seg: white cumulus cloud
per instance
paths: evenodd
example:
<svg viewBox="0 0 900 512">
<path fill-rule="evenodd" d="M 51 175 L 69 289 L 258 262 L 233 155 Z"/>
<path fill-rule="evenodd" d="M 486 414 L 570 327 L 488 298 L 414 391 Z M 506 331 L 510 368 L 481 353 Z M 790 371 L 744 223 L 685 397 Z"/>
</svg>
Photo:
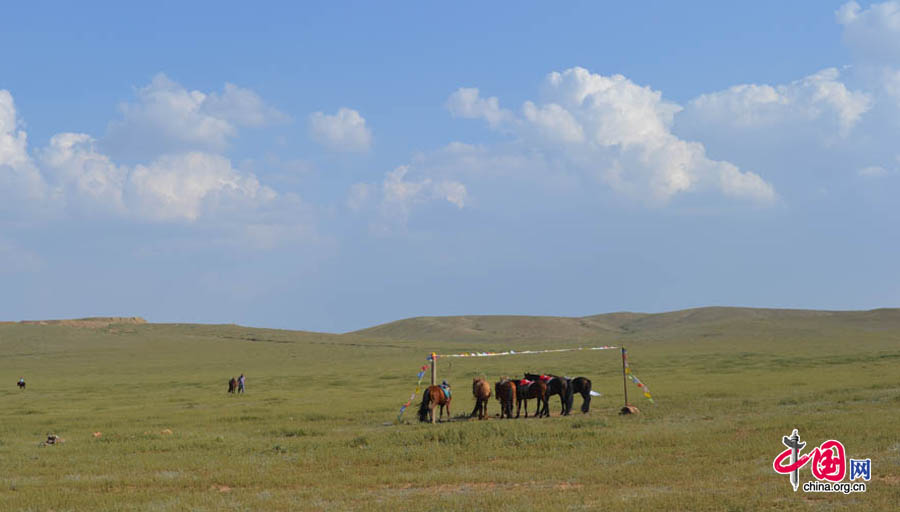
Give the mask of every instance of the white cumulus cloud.
<svg viewBox="0 0 900 512">
<path fill-rule="evenodd" d="M 835 13 L 837 21 L 844 27 L 843 34 L 844 42 L 854 50 L 859 58 L 865 61 L 883 61 L 894 65 L 900 57 L 900 2 L 896 0 L 872 4 L 864 9 L 857 2 L 853 1 L 844 4 Z"/>
<path fill-rule="evenodd" d="M 802 124 L 826 127 L 831 123 L 834 133 L 845 138 L 873 104 L 871 95 L 861 91 L 852 91 L 839 80 L 840 72 L 835 68 L 829 68 L 788 84 L 771 86 L 767 85 L 745 84 L 734 86 L 726 90 L 702 95 L 691 101 L 685 113 L 686 117 L 696 117 L 698 122 L 709 124 L 728 124 L 743 128 L 760 128 L 790 124 Z"/>
<path fill-rule="evenodd" d="M 115 165 L 108 156 L 98 153 L 95 149 L 95 140 L 86 134 L 74 133 L 61 133 L 52 137 L 48 147 L 39 152 L 39 160 L 42 168 L 56 188 L 56 197 L 73 205 L 92 211 L 101 210 L 123 213 L 125 209 L 122 195 L 123 189 L 128 173 L 126 168 Z"/>
<path fill-rule="evenodd" d="M 19 129 L 19 122 L 13 97 L 7 90 L 0 90 L 0 211 L 21 201 L 32 201 L 42 199 L 46 193 L 46 184 L 38 169 L 34 164 L 27 150 L 27 133 Z"/>
<path fill-rule="evenodd" d="M 314 235 L 308 209 L 294 194 L 281 194 L 261 183 L 250 170 L 234 168 L 226 156 L 212 152 L 194 151 L 167 153 L 141 164 L 120 164 L 97 148 L 98 142 L 86 133 L 60 133 L 52 136 L 47 146 L 30 153 L 25 132 L 18 129 L 19 123 L 11 94 L 0 89 L 0 209 L 9 210 L 13 218 L 35 220 L 34 212 L 40 211 L 48 214 L 44 221 L 85 215 L 144 221 L 189 224 L 227 230 L 263 247 L 271 247 L 280 241 L 295 240 Z M 247 98 L 240 101 L 218 98 L 219 102 L 239 104 Z M 8 245 L 4 250 L 8 256 L 17 250 Z M 227 88 L 223 98 L 236 92 Z M 231 119 L 239 114 L 222 115 Z"/>
<path fill-rule="evenodd" d="M 251 209 L 275 199 L 277 195 L 273 190 L 260 184 L 255 175 L 239 172 L 232 167 L 229 160 L 219 155 L 197 152 L 184 154 L 166 155 L 147 165 L 137 165 L 129 175 L 127 193 L 132 202 L 132 209 L 142 217 L 157 220 L 180 220 L 195 221 L 205 213 L 217 213 L 230 210 Z"/>
<path fill-rule="evenodd" d="M 189 90 L 162 74 L 157 74 L 147 86 L 137 89 L 137 102 L 120 104 L 121 119 L 110 123 L 103 147 L 113 155 L 125 158 L 147 158 L 167 153 L 197 150 L 218 152 L 224 150 L 240 126 L 255 127 L 286 119 L 285 115 L 265 104 L 255 92 L 227 83 L 221 93 L 206 93 L 195 90 Z"/>
<path fill-rule="evenodd" d="M 335 115 L 329 115 L 322 112 L 316 112 L 310 115 L 308 121 L 310 134 L 315 141 L 330 150 L 338 152 L 366 152 L 371 148 L 373 141 L 373 136 L 364 119 L 357 110 L 341 107 Z"/>
<path fill-rule="evenodd" d="M 484 118 L 492 128 L 513 133 L 522 140 L 522 152 L 531 153 L 535 150 L 552 153 L 570 169 L 586 175 L 597 176 L 618 192 L 655 204 L 663 204 L 678 194 L 709 189 L 730 196 L 766 203 L 775 199 L 774 189 L 757 174 L 740 170 L 733 164 L 708 158 L 702 143 L 682 140 L 671 132 L 674 117 L 682 108 L 663 99 L 661 92 L 638 85 L 621 75 L 605 76 L 577 67 L 548 74 L 542 88 L 543 104 L 525 101 L 520 116 L 500 107 L 498 98 L 481 99 L 477 89 L 461 89 L 452 94 L 447 106 L 459 117 Z"/>
<path fill-rule="evenodd" d="M 504 123 L 513 119 L 513 114 L 506 110 L 500 108 L 498 98 L 494 97 L 486 98 L 481 98 L 478 88 L 460 88 L 450 96 L 447 102 L 447 108 L 454 117 L 473 119 L 478 118 L 483 118 L 494 128 L 501 126 Z"/>
<path fill-rule="evenodd" d="M 347 200 L 348 207 L 354 211 L 360 211 L 373 206 L 376 214 L 370 226 L 371 230 L 381 235 L 405 228 L 411 212 L 415 206 L 431 201 L 445 201 L 461 209 L 465 207 L 468 196 L 466 186 L 457 181 L 427 177 L 412 179 L 408 176 L 414 169 L 408 165 L 401 165 L 387 172 L 381 184 L 356 183 L 351 188 Z"/>
</svg>

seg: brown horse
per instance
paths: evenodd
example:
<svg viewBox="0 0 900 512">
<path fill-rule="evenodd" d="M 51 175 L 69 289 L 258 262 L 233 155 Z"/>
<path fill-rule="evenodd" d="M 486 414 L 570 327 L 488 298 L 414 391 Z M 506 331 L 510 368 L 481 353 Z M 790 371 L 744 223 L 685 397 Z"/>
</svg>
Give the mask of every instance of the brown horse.
<svg viewBox="0 0 900 512">
<path fill-rule="evenodd" d="M 517 382 L 517 413 L 516 418 L 518 418 L 521 408 L 522 402 L 525 401 L 525 417 L 528 418 L 527 407 L 527 399 L 537 398 L 537 410 L 535 417 L 549 416 L 549 407 L 547 395 L 547 385 L 543 382 L 539 380 L 535 381 L 527 381 L 524 379 Z"/>
<path fill-rule="evenodd" d="M 487 415 L 487 407 L 491 393 L 491 389 L 489 384 L 484 378 L 473 378 L 473 395 L 476 401 L 475 407 L 469 417 L 473 417 L 477 414 L 480 420 L 484 420 Z"/>
<path fill-rule="evenodd" d="M 449 389 L 444 390 L 441 386 L 433 385 L 427 388 L 424 392 L 422 401 L 419 410 L 419 420 L 423 422 L 428 421 L 435 424 L 434 411 L 435 407 L 440 406 L 440 419 L 442 419 L 445 405 L 447 409 L 448 421 L 450 418 L 450 403 L 452 398 Z"/>
<path fill-rule="evenodd" d="M 513 405 L 516 401 L 516 385 L 506 377 L 502 377 L 500 381 L 495 384 L 495 395 L 501 406 L 501 411 L 500 418 L 512 418 L 512 413 Z"/>
</svg>

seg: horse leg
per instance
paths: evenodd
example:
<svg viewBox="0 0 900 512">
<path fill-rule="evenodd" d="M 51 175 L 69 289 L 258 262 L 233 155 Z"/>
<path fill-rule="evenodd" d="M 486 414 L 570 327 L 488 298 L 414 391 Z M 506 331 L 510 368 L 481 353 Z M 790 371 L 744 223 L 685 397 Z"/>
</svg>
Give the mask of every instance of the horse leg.
<svg viewBox="0 0 900 512">
<path fill-rule="evenodd" d="M 434 412 L 436 405 L 436 404 L 433 400 L 432 402 L 429 406 L 429 411 L 430 419 L 432 424 L 435 424 Z"/>
</svg>

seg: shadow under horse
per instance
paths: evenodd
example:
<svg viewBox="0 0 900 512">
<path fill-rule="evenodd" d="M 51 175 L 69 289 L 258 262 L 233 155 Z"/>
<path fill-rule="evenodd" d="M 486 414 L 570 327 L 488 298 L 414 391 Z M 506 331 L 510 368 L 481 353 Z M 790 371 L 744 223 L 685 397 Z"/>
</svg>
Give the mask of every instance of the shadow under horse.
<svg viewBox="0 0 900 512">
<path fill-rule="evenodd" d="M 423 398 L 418 411 L 419 419 L 422 423 L 430 420 L 431 423 L 435 423 L 434 411 L 435 407 L 440 406 L 440 419 L 442 420 L 444 408 L 446 406 L 449 421 L 450 417 L 450 403 L 452 398 L 449 392 L 445 394 L 441 386 L 434 385 L 427 387 L 423 394 Z"/>
<path fill-rule="evenodd" d="M 568 389 L 568 380 L 559 376 L 548 374 L 539 374 L 525 373 L 525 378 L 531 380 L 537 381 L 538 380 L 543 381 L 547 387 L 547 398 L 554 395 L 558 395 L 561 403 L 561 415 L 568 415 L 570 411 L 570 406 L 567 399 Z"/>
</svg>

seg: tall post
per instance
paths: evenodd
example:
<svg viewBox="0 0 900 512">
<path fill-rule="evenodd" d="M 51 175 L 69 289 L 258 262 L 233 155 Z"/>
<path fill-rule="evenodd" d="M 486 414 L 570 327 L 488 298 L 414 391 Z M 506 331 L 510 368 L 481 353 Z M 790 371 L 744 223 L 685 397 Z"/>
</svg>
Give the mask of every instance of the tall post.
<svg viewBox="0 0 900 512">
<path fill-rule="evenodd" d="M 431 386 L 436 386 L 436 354 L 432 351 L 431 358 Z M 435 412 L 436 404 L 431 404 L 431 423 L 434 424 L 436 420 L 434 416 Z"/>
<path fill-rule="evenodd" d="M 433 352 L 431 355 L 431 384 L 432 386 L 436 385 L 437 374 L 436 373 L 436 354 Z"/>
<path fill-rule="evenodd" d="M 623 385 L 625 404 L 626 409 L 628 405 L 627 392 L 627 387 L 626 364 L 626 350 L 624 346 L 621 348 L 622 354 L 623 381 Z"/>
</svg>

